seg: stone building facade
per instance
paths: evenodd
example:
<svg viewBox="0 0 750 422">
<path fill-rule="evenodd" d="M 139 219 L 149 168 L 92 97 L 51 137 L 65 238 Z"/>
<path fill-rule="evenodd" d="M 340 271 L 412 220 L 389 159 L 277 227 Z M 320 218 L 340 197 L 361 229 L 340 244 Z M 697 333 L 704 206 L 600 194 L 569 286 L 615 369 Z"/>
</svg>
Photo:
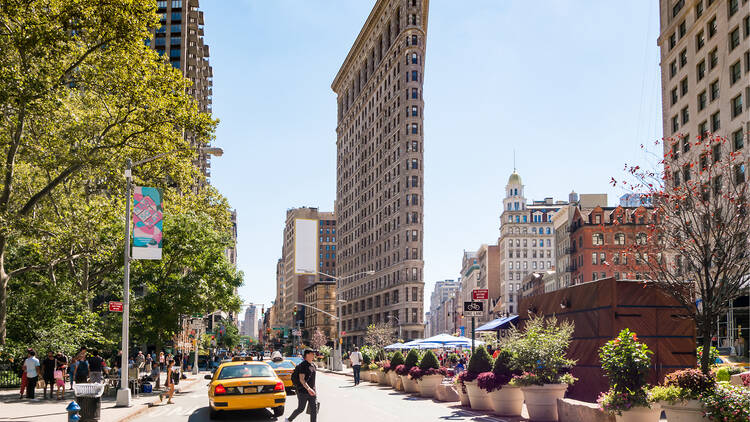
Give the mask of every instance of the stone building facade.
<svg viewBox="0 0 750 422">
<path fill-rule="evenodd" d="M 317 310 L 315 308 L 334 315 L 336 314 L 335 303 L 336 305 L 336 296 L 335 292 L 336 282 L 333 280 L 320 280 L 314 282 L 306 287 L 304 293 L 304 303 L 307 305 L 305 313 L 305 321 L 304 326 L 310 339 L 317 328 L 320 329 L 329 341 L 336 340 L 336 321 L 331 316 Z"/>
<path fill-rule="evenodd" d="M 423 88 L 428 6 L 428 0 L 377 0 L 331 86 L 337 97 L 337 197 L 335 210 L 338 222 L 339 238 L 336 264 L 340 297 L 348 302 L 342 308 L 342 327 L 345 345 L 361 344 L 367 327 L 372 322 L 387 321 L 399 326 L 406 339 L 422 337 L 424 328 L 423 313 L 423 203 L 424 167 Z"/>
</svg>

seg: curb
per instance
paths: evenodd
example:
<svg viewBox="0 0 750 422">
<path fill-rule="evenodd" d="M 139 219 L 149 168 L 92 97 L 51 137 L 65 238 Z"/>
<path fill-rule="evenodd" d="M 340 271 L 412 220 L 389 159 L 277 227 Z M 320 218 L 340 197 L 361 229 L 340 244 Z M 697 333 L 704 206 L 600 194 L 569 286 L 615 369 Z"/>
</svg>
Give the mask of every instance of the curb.
<svg viewBox="0 0 750 422">
<path fill-rule="evenodd" d="M 149 402 L 143 404 L 146 406 L 143 406 L 131 413 L 117 420 L 117 422 L 126 422 L 130 421 L 148 411 L 152 409 L 153 405 L 155 405 L 160 402 L 157 398 L 156 400 Z M 200 378 L 196 378 L 191 381 L 193 382 L 183 384 L 185 388 L 190 387 L 202 380 Z M 189 377 L 186 381 L 190 381 Z"/>
</svg>

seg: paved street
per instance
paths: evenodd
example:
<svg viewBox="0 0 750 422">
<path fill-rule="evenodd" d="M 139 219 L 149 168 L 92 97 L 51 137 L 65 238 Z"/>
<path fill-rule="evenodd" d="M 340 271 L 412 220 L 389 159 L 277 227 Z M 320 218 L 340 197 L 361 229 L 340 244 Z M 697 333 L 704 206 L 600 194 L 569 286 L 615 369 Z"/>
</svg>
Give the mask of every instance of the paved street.
<svg viewBox="0 0 750 422">
<path fill-rule="evenodd" d="M 335 421 L 354 420 L 358 422 L 423 421 L 435 421 L 516 422 L 520 419 L 508 419 L 491 416 L 481 412 L 476 412 L 460 407 L 458 403 L 442 403 L 396 391 L 392 389 L 365 382 L 353 388 L 352 378 L 343 375 L 327 374 L 318 372 L 317 383 L 321 406 L 318 421 Z M 191 388 L 176 396 L 174 405 L 155 406 L 135 420 L 141 422 L 161 420 L 199 422 L 206 422 L 210 421 L 207 405 L 207 382 L 197 383 Z M 269 410 L 231 413 L 222 418 L 227 421 L 271 421 L 275 420 Z M 289 416 L 297 405 L 296 397 L 292 395 L 288 397 L 285 416 Z M 295 421 L 308 422 L 310 417 L 303 413 Z"/>
</svg>

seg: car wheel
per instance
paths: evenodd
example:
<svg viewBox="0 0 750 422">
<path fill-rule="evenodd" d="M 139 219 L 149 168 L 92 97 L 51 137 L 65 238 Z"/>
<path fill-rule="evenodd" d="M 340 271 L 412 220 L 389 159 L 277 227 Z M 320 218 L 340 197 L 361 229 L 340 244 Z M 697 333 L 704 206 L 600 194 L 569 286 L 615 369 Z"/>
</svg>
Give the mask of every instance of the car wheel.
<svg viewBox="0 0 750 422">
<path fill-rule="evenodd" d="M 273 408 L 273 413 L 274 417 L 278 417 L 283 416 L 284 412 L 284 406 L 281 406 Z"/>
<path fill-rule="evenodd" d="M 220 417 L 221 416 L 219 411 L 216 410 L 209 406 L 209 416 L 210 420 L 218 420 Z"/>
</svg>

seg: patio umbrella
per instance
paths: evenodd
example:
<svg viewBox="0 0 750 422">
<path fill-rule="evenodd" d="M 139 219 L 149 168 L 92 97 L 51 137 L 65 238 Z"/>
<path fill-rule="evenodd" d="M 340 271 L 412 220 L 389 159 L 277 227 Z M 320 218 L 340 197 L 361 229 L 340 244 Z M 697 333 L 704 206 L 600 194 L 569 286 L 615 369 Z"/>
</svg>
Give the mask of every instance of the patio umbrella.
<svg viewBox="0 0 750 422">
<path fill-rule="evenodd" d="M 403 343 L 395 343 L 384 347 L 384 349 L 389 350 L 394 350 L 401 349 L 405 346 L 404 345 Z"/>
<path fill-rule="evenodd" d="M 418 341 L 424 343 L 438 343 L 443 344 L 454 343 L 459 341 L 463 338 L 447 334 L 441 334 L 434 336 Z"/>
</svg>

